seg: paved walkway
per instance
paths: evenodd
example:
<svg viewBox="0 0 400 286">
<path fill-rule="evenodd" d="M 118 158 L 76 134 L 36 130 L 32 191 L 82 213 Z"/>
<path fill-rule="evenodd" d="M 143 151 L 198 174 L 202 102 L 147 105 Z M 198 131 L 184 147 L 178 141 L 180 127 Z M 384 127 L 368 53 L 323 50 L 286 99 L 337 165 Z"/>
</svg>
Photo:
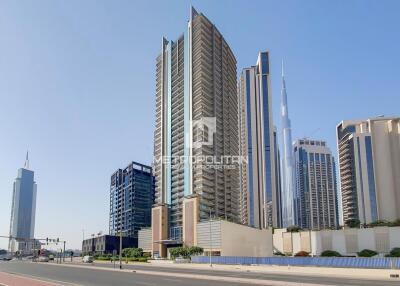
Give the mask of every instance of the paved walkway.
<svg viewBox="0 0 400 286">
<path fill-rule="evenodd" d="M 49 282 L 41 281 L 37 279 L 34 279 L 16 275 L 2 272 L 0 272 L 0 285 L 3 286 L 55 286 L 59 284 L 54 284 Z"/>
</svg>

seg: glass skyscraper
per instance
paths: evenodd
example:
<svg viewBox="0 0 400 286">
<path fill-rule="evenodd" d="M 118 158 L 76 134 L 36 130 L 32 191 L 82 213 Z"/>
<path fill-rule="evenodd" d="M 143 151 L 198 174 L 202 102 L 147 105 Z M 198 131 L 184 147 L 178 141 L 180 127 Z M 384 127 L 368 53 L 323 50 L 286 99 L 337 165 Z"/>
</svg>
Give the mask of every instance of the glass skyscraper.
<svg viewBox="0 0 400 286">
<path fill-rule="evenodd" d="M 119 169 L 111 176 L 110 193 L 110 209 L 109 232 L 112 235 L 119 235 L 120 231 L 125 236 L 133 237 L 137 239 L 139 230 L 144 227 L 149 227 L 151 224 L 151 209 L 154 203 L 154 178 L 151 167 L 136 162 L 132 162 L 124 169 Z"/>
<path fill-rule="evenodd" d="M 325 141 L 301 139 L 295 142 L 294 147 L 294 151 L 296 182 L 296 190 L 294 196 L 294 203 L 296 212 L 295 217 L 296 219 L 295 224 L 304 229 L 318 230 L 325 229 L 334 229 L 338 227 L 337 183 L 336 182 L 336 170 L 334 158 Z"/>
<path fill-rule="evenodd" d="M 291 122 L 289 118 L 286 85 L 283 68 L 283 62 L 282 64 L 282 78 L 281 101 L 281 114 L 282 128 L 283 144 L 282 167 L 282 215 L 283 227 L 287 227 L 293 225 L 295 222 L 295 214 L 294 203 L 295 181 L 293 151 L 292 145 Z"/>
<path fill-rule="evenodd" d="M 211 216 L 223 218 L 235 222 L 239 222 L 239 168 L 226 168 L 220 162 L 226 156 L 238 156 L 239 152 L 237 100 L 236 58 L 221 33 L 207 17 L 192 8 L 189 22 L 183 34 L 175 41 L 162 40 L 161 53 L 157 58 L 156 71 L 156 127 L 154 135 L 154 171 L 156 179 L 156 204 L 168 207 L 168 214 L 169 238 L 182 240 L 183 208 L 183 199 L 195 195 L 199 200 L 199 220 L 205 220 Z"/>
<path fill-rule="evenodd" d="M 24 168 L 19 169 L 17 177 L 13 185 L 13 190 L 10 225 L 10 230 L 9 251 L 15 253 L 16 251 L 28 253 L 31 251 L 33 243 L 35 224 L 36 200 L 37 190 L 37 186 L 34 180 L 34 172 L 29 169 L 29 163 L 28 154 L 27 154 Z"/>
<path fill-rule="evenodd" d="M 272 98 L 270 85 L 270 77 L 269 56 L 269 52 L 260 52 L 255 66 L 250 67 L 243 70 L 240 78 L 238 91 L 239 93 L 239 105 L 240 149 L 241 155 L 247 157 L 247 164 L 241 165 L 240 173 L 241 185 L 241 193 L 240 197 L 241 207 L 241 222 L 250 226 L 261 228 L 273 226 L 277 227 L 281 224 L 280 197 L 280 188 L 279 155 L 276 132 L 272 119 Z"/>
</svg>

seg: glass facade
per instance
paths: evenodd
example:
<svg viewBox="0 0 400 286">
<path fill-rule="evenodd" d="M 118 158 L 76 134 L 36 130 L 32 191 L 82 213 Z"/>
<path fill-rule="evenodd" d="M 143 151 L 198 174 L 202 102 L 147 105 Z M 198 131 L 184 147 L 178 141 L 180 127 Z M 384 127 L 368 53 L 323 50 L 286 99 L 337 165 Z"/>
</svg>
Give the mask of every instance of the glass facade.
<svg viewBox="0 0 400 286">
<path fill-rule="evenodd" d="M 246 88 L 246 94 L 247 108 L 246 112 L 247 116 L 247 136 L 248 168 L 248 189 L 250 190 L 249 194 L 249 204 L 250 208 L 249 215 L 249 222 L 250 226 L 254 226 L 254 195 L 253 188 L 254 190 L 253 181 L 253 156 L 252 137 L 251 114 L 251 107 L 250 100 L 251 102 L 250 83 L 250 72 L 248 69 L 245 74 Z"/>
<path fill-rule="evenodd" d="M 367 163 L 368 183 L 369 191 L 369 195 L 371 211 L 371 220 L 373 221 L 377 221 L 378 219 L 377 204 L 376 197 L 375 184 L 374 165 L 373 161 L 371 136 L 366 136 L 365 139 L 366 155 Z"/>
<path fill-rule="evenodd" d="M 10 226 L 10 236 L 22 239 L 18 240 L 11 239 L 9 245 L 9 251 L 14 252 L 19 250 L 22 251 L 29 249 L 25 249 L 25 243 L 24 239 L 30 239 L 34 237 L 36 204 L 36 184 L 34 180 L 34 171 L 22 168 L 18 170 L 18 175 L 14 183 L 13 188 L 12 206 Z"/>
<path fill-rule="evenodd" d="M 111 176 L 110 197 L 110 235 L 118 235 L 121 230 L 125 236 L 137 238 L 138 232 L 142 227 L 149 227 L 151 224 L 151 209 L 154 203 L 154 180 L 151 167 L 133 162 L 123 170 L 119 169 Z"/>
</svg>

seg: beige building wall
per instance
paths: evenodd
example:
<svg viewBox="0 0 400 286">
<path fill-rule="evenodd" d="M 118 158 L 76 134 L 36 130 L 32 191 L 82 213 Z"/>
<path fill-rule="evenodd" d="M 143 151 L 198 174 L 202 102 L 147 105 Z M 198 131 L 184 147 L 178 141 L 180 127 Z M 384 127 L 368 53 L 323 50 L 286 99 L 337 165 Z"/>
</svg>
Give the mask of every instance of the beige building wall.
<svg viewBox="0 0 400 286">
<path fill-rule="evenodd" d="M 138 231 L 138 247 L 142 249 L 143 249 L 144 252 L 148 252 L 151 253 L 152 251 L 152 229 L 150 228 L 144 228 Z"/>
<path fill-rule="evenodd" d="M 274 251 L 278 251 L 282 253 L 291 253 L 295 254 L 300 251 L 306 251 L 313 255 L 319 256 L 324 250 L 333 250 L 345 255 L 355 255 L 363 249 L 370 249 L 383 254 L 389 253 L 392 248 L 400 247 L 400 227 L 374 227 L 376 228 L 354 229 L 331 230 L 317 231 L 309 231 L 294 233 L 283 232 L 286 230 L 284 229 L 275 230 L 273 237 L 273 245 Z M 292 246 L 293 252 L 290 251 Z"/>
<path fill-rule="evenodd" d="M 198 195 L 193 197 L 185 198 L 183 202 L 183 241 L 186 246 L 192 246 L 197 245 L 197 224 L 199 221 L 199 199 Z"/>
<path fill-rule="evenodd" d="M 272 255 L 272 229 L 259 229 L 253 228 L 238 224 L 232 223 L 225 221 L 221 221 L 222 225 L 222 248 L 221 255 L 226 256 L 241 256 L 264 257 Z"/>
<path fill-rule="evenodd" d="M 269 229 L 259 229 L 221 220 L 216 221 L 204 221 L 197 224 L 198 242 L 198 246 L 202 247 L 207 254 L 211 250 L 214 255 L 218 254 L 222 256 L 240 256 L 263 257 L 272 256 L 272 231 Z M 211 236 L 210 233 L 210 226 L 211 228 Z"/>
</svg>

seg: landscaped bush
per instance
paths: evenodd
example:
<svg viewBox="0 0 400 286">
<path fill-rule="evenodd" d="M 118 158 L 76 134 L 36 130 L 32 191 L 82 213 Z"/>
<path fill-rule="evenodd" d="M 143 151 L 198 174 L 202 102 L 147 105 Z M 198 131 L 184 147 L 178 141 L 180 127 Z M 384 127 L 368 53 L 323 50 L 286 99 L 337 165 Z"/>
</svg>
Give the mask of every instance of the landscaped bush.
<svg viewBox="0 0 400 286">
<path fill-rule="evenodd" d="M 287 228 L 287 232 L 298 232 L 302 230 L 302 228 L 300 228 L 300 227 L 296 225 L 291 225 L 293 226 L 290 226 Z"/>
<path fill-rule="evenodd" d="M 342 257 L 342 256 L 339 252 L 331 250 L 325 250 L 327 251 L 323 251 L 321 254 L 322 257 Z"/>
<path fill-rule="evenodd" d="M 183 246 L 185 247 L 178 247 L 170 249 L 170 254 L 172 259 L 174 259 L 178 257 L 186 258 L 190 258 L 190 257 L 195 255 L 199 255 L 203 253 L 203 248 L 195 246 L 189 247 Z"/>
<path fill-rule="evenodd" d="M 276 251 L 274 254 L 274 255 L 279 256 L 285 256 L 285 254 L 279 251 Z"/>
<path fill-rule="evenodd" d="M 125 257 L 131 258 L 132 257 L 142 257 L 143 255 L 143 250 L 140 248 L 126 248 L 122 250 L 122 256 Z"/>
<path fill-rule="evenodd" d="M 356 254 L 360 257 L 372 257 L 377 255 L 378 253 L 375 251 L 369 249 L 365 249 L 361 251 Z"/>
<path fill-rule="evenodd" d="M 400 220 L 393 221 L 377 220 L 379 221 L 370 222 L 372 223 L 365 225 L 368 227 L 373 227 L 386 226 L 391 227 L 400 226 Z"/>
<path fill-rule="evenodd" d="M 126 259 L 129 261 L 134 262 L 135 262 L 139 260 L 139 258 L 135 257 L 130 257 Z"/>
<path fill-rule="evenodd" d="M 150 258 L 151 258 L 151 253 L 147 252 L 145 253 L 143 253 L 143 257 Z"/>
<path fill-rule="evenodd" d="M 393 248 L 388 255 L 385 256 L 387 257 L 400 257 L 400 248 Z"/>
<path fill-rule="evenodd" d="M 300 251 L 296 253 L 295 256 L 296 257 L 309 257 L 309 253 L 305 251 Z"/>
<path fill-rule="evenodd" d="M 351 220 L 347 220 L 345 223 L 345 225 L 351 228 L 359 228 L 360 226 L 360 221 L 357 219 L 349 219 Z"/>
<path fill-rule="evenodd" d="M 193 246 L 189 248 L 189 254 L 190 256 L 201 255 L 203 252 L 204 251 L 203 248 L 197 246 Z"/>
<path fill-rule="evenodd" d="M 147 262 L 148 259 L 145 257 L 139 257 L 138 260 L 138 262 Z"/>
</svg>

